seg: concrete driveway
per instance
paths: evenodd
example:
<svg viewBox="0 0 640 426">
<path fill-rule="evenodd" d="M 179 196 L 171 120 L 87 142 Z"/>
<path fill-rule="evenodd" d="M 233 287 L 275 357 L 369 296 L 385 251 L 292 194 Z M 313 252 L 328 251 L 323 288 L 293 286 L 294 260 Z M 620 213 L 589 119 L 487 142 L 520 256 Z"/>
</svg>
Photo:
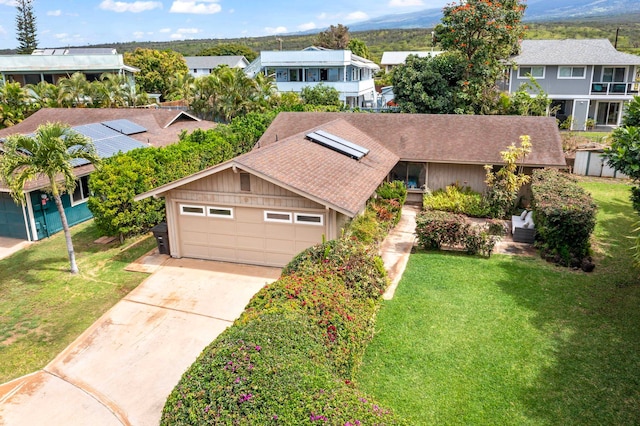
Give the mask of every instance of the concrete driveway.
<svg viewBox="0 0 640 426">
<path fill-rule="evenodd" d="M 250 299 L 260 288 L 279 277 L 280 269 L 186 259 L 168 259 L 158 270 L 104 315 L 42 370 L 0 386 L 0 425 L 157 425 L 167 396 L 204 347 L 212 341 L 239 316 Z"/>
<path fill-rule="evenodd" d="M 0 259 L 7 257 L 25 247 L 30 246 L 31 242 L 24 240 L 5 237 L 0 236 Z"/>
</svg>

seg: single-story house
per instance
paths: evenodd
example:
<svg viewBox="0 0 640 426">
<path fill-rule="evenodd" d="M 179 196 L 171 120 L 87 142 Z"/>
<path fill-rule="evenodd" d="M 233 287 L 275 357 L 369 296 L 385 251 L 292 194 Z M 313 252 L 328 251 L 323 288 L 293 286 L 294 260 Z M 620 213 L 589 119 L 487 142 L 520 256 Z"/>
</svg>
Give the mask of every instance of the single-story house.
<svg viewBox="0 0 640 426">
<path fill-rule="evenodd" d="M 244 69 L 249 65 L 249 61 L 242 55 L 230 55 L 228 56 L 188 56 L 184 58 L 190 73 L 193 77 L 199 77 L 206 76 L 212 73 L 215 68 L 222 66 L 226 66 L 230 68 L 237 68 Z"/>
<path fill-rule="evenodd" d="M 0 130 L 0 156 L 3 139 L 12 134 L 33 134 L 39 125 L 49 122 L 62 122 L 69 125 L 76 131 L 92 139 L 101 158 L 107 158 L 119 152 L 125 152 L 137 148 L 152 146 L 163 146 L 177 142 L 182 131 L 192 131 L 198 128 L 206 129 L 215 127 L 215 123 L 198 119 L 182 111 L 153 109 L 117 109 L 54 108 L 39 110 L 22 122 L 14 126 Z M 8 187 L 0 181 L 0 236 L 17 238 L 33 241 L 47 237 L 63 229 L 53 200 L 47 196 L 48 179 L 35 179 L 25 186 L 26 204 L 22 206 L 16 204 L 10 195 Z M 93 165 L 79 162 L 74 169 L 78 182 L 75 193 L 62 195 L 62 200 L 70 227 L 92 218 L 92 214 L 86 204 L 89 194 L 88 183 L 89 175 L 95 170 Z"/>
<path fill-rule="evenodd" d="M 364 210 L 367 201 L 383 181 L 399 179 L 405 181 L 414 200 L 420 200 L 426 188 L 437 189 L 456 182 L 479 191 L 484 189 L 484 164 L 499 166 L 501 162 L 500 152 L 526 134 L 532 138 L 533 148 L 523 163 L 527 168 L 565 167 L 560 136 L 554 119 L 545 117 L 338 113 L 280 113 L 251 152 L 139 195 L 134 199 L 139 200 L 152 196 L 165 198 L 170 254 L 174 257 L 188 257 L 283 267 L 298 252 L 321 241 L 338 237 L 344 225 Z"/>
</svg>

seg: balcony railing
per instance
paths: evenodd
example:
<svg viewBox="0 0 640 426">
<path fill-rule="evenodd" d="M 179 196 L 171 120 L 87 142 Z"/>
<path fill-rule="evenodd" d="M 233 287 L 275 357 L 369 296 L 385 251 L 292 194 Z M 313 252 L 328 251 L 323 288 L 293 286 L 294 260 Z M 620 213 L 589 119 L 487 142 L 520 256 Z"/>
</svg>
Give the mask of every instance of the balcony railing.
<svg viewBox="0 0 640 426">
<path fill-rule="evenodd" d="M 598 95 L 637 95 L 639 83 L 617 82 L 594 82 L 591 86 L 591 94 Z"/>
</svg>

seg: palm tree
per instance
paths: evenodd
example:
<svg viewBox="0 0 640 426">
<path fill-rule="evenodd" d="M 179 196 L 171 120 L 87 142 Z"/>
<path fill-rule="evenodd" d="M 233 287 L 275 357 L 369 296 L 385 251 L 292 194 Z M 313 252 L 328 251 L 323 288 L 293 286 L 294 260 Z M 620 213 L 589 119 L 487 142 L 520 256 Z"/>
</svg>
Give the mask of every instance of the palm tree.
<svg viewBox="0 0 640 426">
<path fill-rule="evenodd" d="M 183 100 L 187 102 L 191 101 L 195 87 L 194 84 L 195 78 L 191 74 L 187 73 L 175 73 L 173 77 L 170 80 L 170 87 L 169 91 L 168 98 L 174 100 Z"/>
<path fill-rule="evenodd" d="M 42 81 L 37 84 L 29 84 L 25 86 L 30 102 L 37 108 L 55 108 L 60 106 L 59 100 L 60 94 L 60 90 L 58 86 L 44 81 Z"/>
<path fill-rule="evenodd" d="M 90 84 L 84 73 L 77 72 L 67 78 L 63 78 L 59 80 L 58 85 L 60 89 L 60 100 L 63 105 L 71 107 L 83 107 L 86 103 L 90 88 Z"/>
<path fill-rule="evenodd" d="M 72 239 L 61 198 L 62 193 L 73 193 L 76 183 L 72 162 L 76 159 L 84 159 L 98 166 L 99 159 L 92 141 L 86 137 L 75 132 L 68 126 L 61 123 L 48 123 L 38 127 L 33 137 L 15 134 L 7 137 L 3 146 L 4 154 L 0 156 L 0 178 L 6 182 L 16 203 L 25 203 L 24 188 L 27 182 L 40 176 L 45 176 L 49 179 L 50 190 L 60 216 L 64 232 L 70 263 L 70 271 L 74 274 L 78 273 Z"/>
</svg>

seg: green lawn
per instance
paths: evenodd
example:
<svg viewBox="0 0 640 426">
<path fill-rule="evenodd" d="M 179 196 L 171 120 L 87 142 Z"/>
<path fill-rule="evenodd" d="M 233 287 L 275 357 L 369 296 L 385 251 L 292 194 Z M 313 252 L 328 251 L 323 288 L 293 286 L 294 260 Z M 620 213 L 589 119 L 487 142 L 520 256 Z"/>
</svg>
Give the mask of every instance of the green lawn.
<svg viewBox="0 0 640 426">
<path fill-rule="evenodd" d="M 367 351 L 357 379 L 360 388 L 403 416 L 412 424 L 589 425 L 640 424 L 640 283 L 637 270 L 630 268 L 630 242 L 624 237 L 632 227 L 635 213 L 631 209 L 626 185 L 594 179 L 583 183 L 600 205 L 596 233 L 596 270 L 590 274 L 558 267 L 536 258 L 494 256 L 490 259 L 435 252 L 420 252 L 413 255 L 393 300 L 384 303 L 378 315 L 375 336 Z"/>
<path fill-rule="evenodd" d="M 128 272 L 122 269 L 129 263 L 151 249 L 155 243 L 153 238 L 144 237 L 129 241 L 122 246 L 116 243 L 101 245 L 93 243 L 99 236 L 92 221 L 73 227 L 72 232 L 80 274 L 74 276 L 68 272 L 69 266 L 65 242 L 62 233 L 34 244 L 28 248 L 0 261 L 0 364 L 0 383 L 40 369 L 113 305 L 146 278 L 147 274 Z"/>
</svg>

